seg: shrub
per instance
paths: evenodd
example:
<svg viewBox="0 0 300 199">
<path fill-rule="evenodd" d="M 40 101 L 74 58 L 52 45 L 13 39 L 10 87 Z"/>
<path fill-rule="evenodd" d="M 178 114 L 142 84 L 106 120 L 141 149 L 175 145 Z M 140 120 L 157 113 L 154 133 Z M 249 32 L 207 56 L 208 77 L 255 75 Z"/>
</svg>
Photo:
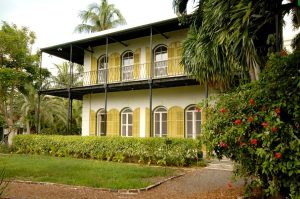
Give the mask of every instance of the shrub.
<svg viewBox="0 0 300 199">
<path fill-rule="evenodd" d="M 10 149 L 8 145 L 3 143 L 0 143 L 0 153 L 9 153 L 10 151 Z"/>
<path fill-rule="evenodd" d="M 236 90 L 228 93 L 219 95 L 207 108 L 208 115 L 206 124 L 204 127 L 204 134 L 205 142 L 209 149 L 215 152 L 220 159 L 223 156 L 229 157 L 239 165 L 237 171 L 239 175 L 244 175 L 252 177 L 247 191 L 256 186 L 262 187 L 264 196 L 279 195 L 294 198 L 300 198 L 300 133 L 300 72 L 299 68 L 300 64 L 300 53 L 298 53 L 283 57 L 277 55 L 273 55 L 267 65 L 259 81 L 242 86 Z"/>
<path fill-rule="evenodd" d="M 14 137 L 13 144 L 13 150 L 17 153 L 43 154 L 62 157 L 66 156 L 80 158 L 90 158 L 102 160 L 122 162 L 136 162 L 146 164 L 171 165 L 180 166 L 187 166 L 198 161 L 201 157 L 197 154 L 201 154 L 201 144 L 199 140 L 173 138 L 169 139 L 172 143 L 166 142 L 166 138 L 137 138 L 115 137 L 93 137 L 71 136 L 67 136 L 31 135 L 19 135 Z"/>
</svg>

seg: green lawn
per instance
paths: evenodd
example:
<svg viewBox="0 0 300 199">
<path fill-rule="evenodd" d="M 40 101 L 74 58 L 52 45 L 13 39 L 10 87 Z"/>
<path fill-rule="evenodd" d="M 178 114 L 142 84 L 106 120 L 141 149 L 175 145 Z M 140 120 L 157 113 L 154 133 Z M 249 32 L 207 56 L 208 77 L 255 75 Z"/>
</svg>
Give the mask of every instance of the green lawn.
<svg viewBox="0 0 300 199">
<path fill-rule="evenodd" d="M 50 182 L 73 185 L 80 185 L 94 187 L 117 189 L 129 189 L 145 187 L 153 183 L 151 183 L 155 177 L 165 177 L 173 175 L 176 173 L 176 169 L 167 168 L 157 167 L 143 166 L 130 164 L 110 162 L 91 160 L 53 157 L 49 156 L 29 155 L 21 155 L 13 154 L 11 155 L 0 155 L 0 168 L 5 166 L 5 177 L 10 179 L 35 181 L 44 182 Z"/>
</svg>

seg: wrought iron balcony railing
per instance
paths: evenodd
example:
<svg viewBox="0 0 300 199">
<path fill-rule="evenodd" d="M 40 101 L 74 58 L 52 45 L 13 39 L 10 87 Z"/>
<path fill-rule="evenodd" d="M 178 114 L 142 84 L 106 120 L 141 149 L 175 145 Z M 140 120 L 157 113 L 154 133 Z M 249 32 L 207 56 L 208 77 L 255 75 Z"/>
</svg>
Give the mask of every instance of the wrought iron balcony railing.
<svg viewBox="0 0 300 199">
<path fill-rule="evenodd" d="M 138 81 L 150 79 L 151 76 L 153 80 L 154 79 L 165 78 L 169 78 L 181 76 L 186 76 L 186 74 L 183 67 L 180 63 L 180 59 L 174 59 L 154 62 L 151 68 L 151 63 L 136 64 L 119 67 L 115 66 L 113 67 L 110 66 L 106 69 L 102 69 L 94 71 L 90 71 L 81 73 L 73 74 L 73 82 L 72 87 L 76 87 L 96 85 L 117 83 L 124 82 Z M 57 84 L 57 82 L 50 84 L 50 88 L 67 88 L 69 84 Z"/>
</svg>

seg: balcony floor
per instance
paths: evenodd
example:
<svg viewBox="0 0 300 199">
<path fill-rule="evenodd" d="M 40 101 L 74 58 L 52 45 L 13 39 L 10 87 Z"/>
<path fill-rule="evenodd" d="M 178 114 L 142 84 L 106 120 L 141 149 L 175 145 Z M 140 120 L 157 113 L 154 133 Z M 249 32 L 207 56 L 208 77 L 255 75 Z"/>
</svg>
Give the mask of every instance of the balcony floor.
<svg viewBox="0 0 300 199">
<path fill-rule="evenodd" d="M 172 77 L 155 79 L 152 80 L 152 87 L 153 89 L 158 88 L 175 87 L 193 85 L 197 85 L 199 84 L 196 80 L 189 78 L 185 76 L 180 76 L 176 77 Z M 147 89 L 149 88 L 150 80 L 142 80 L 140 81 L 131 81 L 125 82 L 111 83 L 107 85 L 107 91 L 110 92 L 126 91 L 131 90 L 136 90 Z M 74 87 L 70 88 L 71 94 L 71 98 L 73 99 L 82 100 L 83 95 L 91 93 L 103 93 L 105 92 L 105 88 L 103 84 L 99 85 L 95 85 L 78 87 Z M 40 93 L 48 95 L 61 97 L 68 98 L 68 88 L 64 88 L 62 89 L 41 90 Z"/>
</svg>

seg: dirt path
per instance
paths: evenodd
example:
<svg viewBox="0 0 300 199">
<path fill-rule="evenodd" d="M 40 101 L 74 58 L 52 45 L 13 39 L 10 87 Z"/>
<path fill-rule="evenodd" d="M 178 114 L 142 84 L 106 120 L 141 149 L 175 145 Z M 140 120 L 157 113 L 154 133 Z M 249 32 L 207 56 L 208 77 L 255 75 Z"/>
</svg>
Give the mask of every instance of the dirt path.
<svg viewBox="0 0 300 199">
<path fill-rule="evenodd" d="M 124 194 L 116 192 L 111 192 L 90 188 L 77 187 L 62 185 L 47 185 L 37 184 L 15 183 L 10 183 L 6 197 L 13 199 L 87 199 L 96 199 L 101 198 L 105 199 L 118 198 L 150 199 L 155 198 L 155 199 L 164 198 L 172 199 L 190 198 L 236 198 L 237 195 L 241 195 L 242 189 L 240 188 L 242 183 L 233 184 L 232 187 L 227 185 L 232 174 L 230 162 L 219 162 L 215 161 L 207 167 L 202 169 L 196 169 L 181 177 L 168 181 L 157 187 L 140 193 L 128 194 Z"/>
</svg>

